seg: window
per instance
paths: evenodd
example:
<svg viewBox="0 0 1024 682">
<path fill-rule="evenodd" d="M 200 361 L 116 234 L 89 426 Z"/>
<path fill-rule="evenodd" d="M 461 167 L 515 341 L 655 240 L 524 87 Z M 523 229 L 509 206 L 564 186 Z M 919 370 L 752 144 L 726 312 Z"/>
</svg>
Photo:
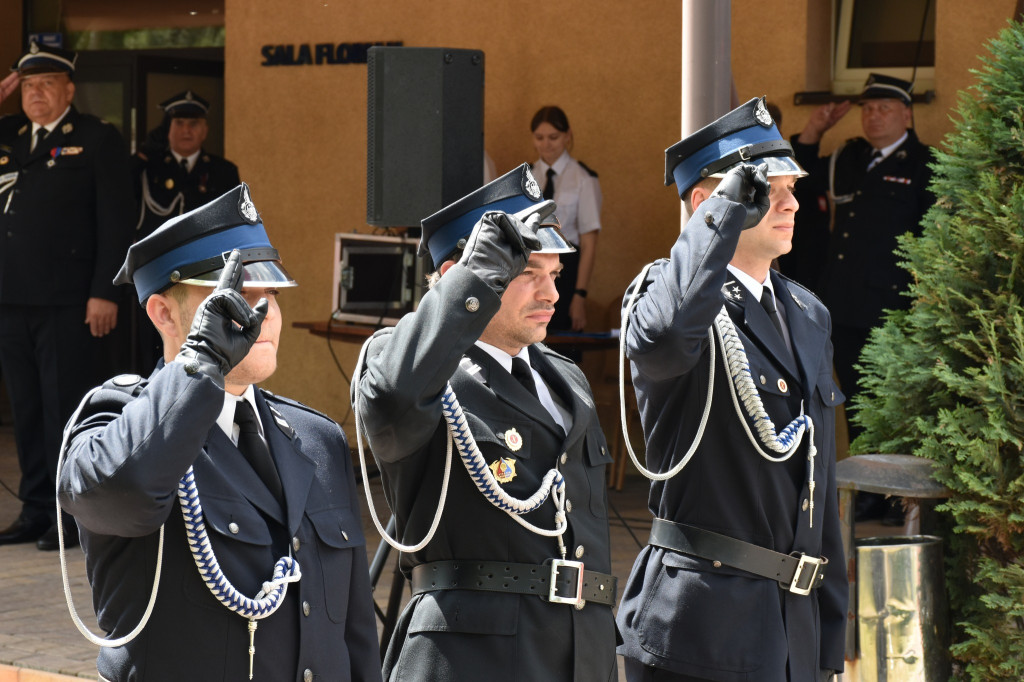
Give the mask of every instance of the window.
<svg viewBox="0 0 1024 682">
<path fill-rule="evenodd" d="M 855 94 L 861 91 L 869 73 L 880 73 L 915 82 L 914 92 L 918 94 L 934 88 L 935 38 L 935 16 L 933 0 L 833 0 L 833 16 L 835 31 L 832 92 L 836 94 Z"/>
</svg>

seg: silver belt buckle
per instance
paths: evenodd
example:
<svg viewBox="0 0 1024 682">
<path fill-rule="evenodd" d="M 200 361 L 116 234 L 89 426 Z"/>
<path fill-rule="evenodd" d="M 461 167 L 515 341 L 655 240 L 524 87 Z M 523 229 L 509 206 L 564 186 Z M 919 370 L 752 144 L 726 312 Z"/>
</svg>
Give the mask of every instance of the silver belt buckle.
<svg viewBox="0 0 1024 682">
<path fill-rule="evenodd" d="M 818 577 L 818 574 L 822 566 L 828 563 L 827 559 L 814 557 L 804 554 L 800 554 L 799 561 L 792 580 L 788 588 L 790 592 L 800 595 L 809 595 Z M 813 567 L 811 575 L 806 584 L 806 588 L 799 587 L 804 572 L 809 565 Z"/>
<path fill-rule="evenodd" d="M 550 603 L 566 604 L 575 606 L 583 602 L 582 595 L 584 576 L 584 564 L 581 562 L 559 559 L 552 559 L 551 564 L 550 581 L 548 599 Z M 574 597 L 562 597 L 557 595 L 558 586 L 557 579 L 561 567 L 573 568 L 577 570 L 576 593 Z"/>
</svg>

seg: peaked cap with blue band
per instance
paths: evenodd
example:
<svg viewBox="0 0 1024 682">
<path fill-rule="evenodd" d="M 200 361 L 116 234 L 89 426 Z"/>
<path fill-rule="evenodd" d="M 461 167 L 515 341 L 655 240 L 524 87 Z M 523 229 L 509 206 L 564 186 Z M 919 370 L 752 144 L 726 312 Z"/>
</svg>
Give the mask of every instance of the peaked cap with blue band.
<svg viewBox="0 0 1024 682">
<path fill-rule="evenodd" d="M 708 177 L 720 177 L 733 166 L 745 162 L 766 166 L 768 176 L 791 175 L 804 178 L 807 174 L 794 158 L 792 147 L 781 135 L 765 104 L 764 97 L 752 99 L 665 150 L 665 185 L 675 183 L 680 196 L 702 179 Z"/>
<path fill-rule="evenodd" d="M 543 200 L 541 190 L 528 165 L 524 163 L 511 171 L 458 200 L 421 221 L 422 233 L 419 248 L 419 256 L 430 255 L 435 269 L 439 269 L 443 262 L 456 251 L 463 248 L 476 224 L 485 213 L 497 211 L 513 214 L 523 220 L 534 210 L 542 212 L 553 207 L 553 202 Z M 561 233 L 556 220 L 552 217 L 541 220 L 537 235 L 542 245 L 538 253 L 563 253 L 575 251 Z"/>
<path fill-rule="evenodd" d="M 251 200 L 248 186 L 244 183 L 207 204 L 169 220 L 151 234 L 131 246 L 124 264 L 114 280 L 115 284 L 134 284 L 141 304 L 150 296 L 163 291 L 178 283 L 215 287 L 227 256 L 235 249 L 240 250 L 245 272 L 243 286 L 268 288 L 296 286 L 295 282 L 282 266 L 278 252 L 270 243 L 259 214 Z"/>
<path fill-rule="evenodd" d="M 77 53 L 59 48 L 39 44 L 33 40 L 30 45 L 29 51 L 20 57 L 11 67 L 11 71 L 17 71 L 21 77 L 40 73 L 65 73 L 73 77 L 77 57 Z"/>
</svg>

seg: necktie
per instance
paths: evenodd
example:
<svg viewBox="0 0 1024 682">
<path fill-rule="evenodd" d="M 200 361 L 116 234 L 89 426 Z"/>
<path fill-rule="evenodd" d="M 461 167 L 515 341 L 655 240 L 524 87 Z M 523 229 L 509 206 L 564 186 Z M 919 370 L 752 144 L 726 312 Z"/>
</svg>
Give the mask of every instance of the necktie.
<svg viewBox="0 0 1024 682">
<path fill-rule="evenodd" d="M 782 321 L 777 309 L 772 291 L 767 286 L 763 288 L 760 302 L 762 306 L 768 314 L 781 338 L 785 339 L 783 328 Z"/>
<path fill-rule="evenodd" d="M 44 139 L 48 134 L 48 132 L 46 128 L 41 127 L 36 131 L 35 135 L 30 152 L 31 153 L 35 151 L 42 144 Z"/>
<path fill-rule="evenodd" d="M 254 410 L 248 401 L 243 399 L 237 403 L 235 411 L 235 423 L 239 426 L 238 447 L 279 502 L 283 502 L 283 489 L 279 475 L 268 447 L 259 432 L 259 425 Z"/>
<path fill-rule="evenodd" d="M 518 357 L 512 358 L 512 368 L 511 373 L 533 396 L 539 400 L 539 396 L 531 368 L 526 361 Z"/>
<path fill-rule="evenodd" d="M 544 189 L 542 195 L 544 199 L 553 199 L 554 193 L 554 181 L 555 171 L 549 167 L 546 172 L 547 181 Z"/>
<path fill-rule="evenodd" d="M 189 166 L 188 159 L 183 157 L 180 161 L 180 165 L 183 171 L 187 174 L 189 171 Z"/>
<path fill-rule="evenodd" d="M 867 167 L 869 171 L 882 160 L 882 152 L 876 149 L 873 153 Z"/>
</svg>

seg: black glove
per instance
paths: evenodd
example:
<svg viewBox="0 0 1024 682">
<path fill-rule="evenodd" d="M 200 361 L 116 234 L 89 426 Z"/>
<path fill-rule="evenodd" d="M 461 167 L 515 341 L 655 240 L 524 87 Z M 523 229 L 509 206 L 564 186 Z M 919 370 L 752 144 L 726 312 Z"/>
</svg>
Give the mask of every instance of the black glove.
<svg viewBox="0 0 1024 682">
<path fill-rule="evenodd" d="M 500 296 L 511 281 L 524 271 L 531 252 L 542 247 L 535 233 L 540 216 L 534 215 L 525 223 L 504 212 L 494 211 L 484 214 L 475 226 L 467 242 L 459 262 L 487 283 Z"/>
<path fill-rule="evenodd" d="M 201 372 L 210 376 L 223 386 L 223 379 L 237 364 L 243 360 L 259 336 L 262 322 L 268 311 L 268 301 L 263 297 L 252 309 L 240 292 L 245 274 L 239 252 L 234 250 L 227 260 L 215 290 L 197 308 L 188 336 L 175 360 L 184 364 L 187 374 Z"/>
<path fill-rule="evenodd" d="M 757 225 L 768 211 L 770 207 L 770 188 L 764 167 L 745 163 L 734 167 L 727 173 L 712 193 L 711 197 L 720 197 L 733 202 L 742 204 L 746 214 L 741 229 L 748 229 Z"/>
</svg>

